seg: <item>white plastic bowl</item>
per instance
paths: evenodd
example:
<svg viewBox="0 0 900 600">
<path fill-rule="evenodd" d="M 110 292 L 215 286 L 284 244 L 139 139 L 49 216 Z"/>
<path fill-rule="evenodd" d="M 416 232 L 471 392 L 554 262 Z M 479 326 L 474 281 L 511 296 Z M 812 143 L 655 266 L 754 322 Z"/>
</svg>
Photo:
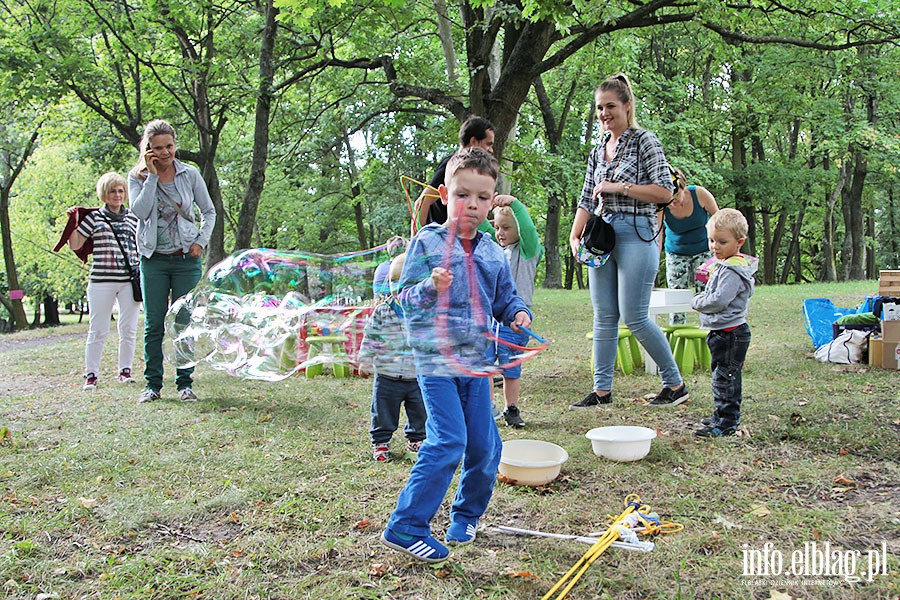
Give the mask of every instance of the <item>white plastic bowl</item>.
<svg viewBox="0 0 900 600">
<path fill-rule="evenodd" d="M 547 442 L 535 440 L 511 440 L 503 443 L 499 472 L 503 481 L 513 484 L 531 486 L 538 486 L 548 484 L 558 477 L 562 465 L 568 458 L 568 453 L 560 446 Z"/>
<path fill-rule="evenodd" d="M 649 453 L 652 440 L 658 435 L 654 429 L 638 426 L 606 426 L 592 429 L 584 435 L 591 440 L 594 453 L 598 456 L 617 461 L 635 461 L 641 459 Z"/>
</svg>

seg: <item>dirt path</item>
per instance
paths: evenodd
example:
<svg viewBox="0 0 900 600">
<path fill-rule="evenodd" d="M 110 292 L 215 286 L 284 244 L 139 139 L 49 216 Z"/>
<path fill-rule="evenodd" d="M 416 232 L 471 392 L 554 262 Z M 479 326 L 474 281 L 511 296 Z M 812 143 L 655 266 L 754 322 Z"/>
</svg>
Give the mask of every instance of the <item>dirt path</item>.
<svg viewBox="0 0 900 600">
<path fill-rule="evenodd" d="M 8 351 L 25 350 L 34 348 L 62 341 L 67 341 L 76 338 L 85 336 L 82 331 L 77 333 L 61 333 L 38 337 L 31 337 L 23 339 L 13 339 L 8 335 L 0 336 L 0 353 L 4 353 Z"/>
</svg>

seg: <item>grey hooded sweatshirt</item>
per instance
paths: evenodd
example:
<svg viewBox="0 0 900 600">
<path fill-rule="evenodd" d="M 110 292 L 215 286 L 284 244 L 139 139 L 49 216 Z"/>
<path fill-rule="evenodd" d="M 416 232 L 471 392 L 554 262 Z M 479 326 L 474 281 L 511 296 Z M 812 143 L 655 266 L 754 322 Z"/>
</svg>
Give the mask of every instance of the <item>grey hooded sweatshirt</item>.
<svg viewBox="0 0 900 600">
<path fill-rule="evenodd" d="M 749 300 L 754 291 L 754 277 L 757 271 L 758 259 L 752 256 L 739 254 L 724 260 L 716 261 L 711 269 L 712 273 L 704 291 L 693 298 L 691 304 L 692 308 L 700 313 L 701 329 L 718 330 L 736 327 L 746 322 Z"/>
</svg>

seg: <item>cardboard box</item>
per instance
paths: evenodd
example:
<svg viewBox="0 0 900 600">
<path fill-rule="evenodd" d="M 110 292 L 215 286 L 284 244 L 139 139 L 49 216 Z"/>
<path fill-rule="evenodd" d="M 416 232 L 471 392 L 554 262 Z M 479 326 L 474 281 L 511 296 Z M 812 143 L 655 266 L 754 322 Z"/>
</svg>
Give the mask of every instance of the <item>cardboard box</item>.
<svg viewBox="0 0 900 600">
<path fill-rule="evenodd" d="M 881 338 L 871 337 L 870 336 L 868 346 L 868 362 L 869 366 L 881 368 L 883 357 L 883 342 Z"/>
<path fill-rule="evenodd" d="M 900 341 L 889 342 L 880 338 L 870 338 L 869 343 L 869 365 L 874 367 L 881 368 L 888 370 L 900 370 Z"/>
<path fill-rule="evenodd" d="M 891 342 L 883 339 L 882 359 L 881 364 L 882 369 L 895 370 L 900 370 L 900 341 Z"/>
<path fill-rule="evenodd" d="M 879 284 L 879 296 L 896 297 L 900 297 L 900 271 L 896 270 L 884 270 L 880 271 Z"/>
<path fill-rule="evenodd" d="M 900 342 L 900 321 L 881 321 L 881 338 L 887 342 Z"/>
</svg>

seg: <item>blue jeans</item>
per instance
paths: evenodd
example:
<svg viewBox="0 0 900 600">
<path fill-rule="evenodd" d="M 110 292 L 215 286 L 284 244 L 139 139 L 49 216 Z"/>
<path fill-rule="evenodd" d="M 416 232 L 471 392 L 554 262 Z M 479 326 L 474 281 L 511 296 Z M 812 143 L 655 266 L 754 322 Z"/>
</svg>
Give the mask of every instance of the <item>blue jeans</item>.
<svg viewBox="0 0 900 600">
<path fill-rule="evenodd" d="M 373 395 L 371 411 L 371 424 L 370 435 L 373 444 L 388 443 L 399 424 L 401 406 L 405 407 L 407 422 L 405 429 L 405 437 L 412 441 L 420 441 L 426 438 L 426 411 L 418 381 L 414 379 L 395 380 L 385 376 L 376 374 L 373 386 Z"/>
<path fill-rule="evenodd" d="M 491 341 L 487 353 L 486 357 L 488 365 L 506 365 L 512 362 L 521 352 L 513 349 L 497 341 Z M 516 333 L 510 327 L 503 325 L 499 325 L 498 329 L 494 332 L 497 338 L 514 344 L 520 346 L 525 346 L 529 341 L 530 336 L 526 333 L 522 332 Z M 522 369 L 521 364 L 504 369 L 501 373 L 502 377 L 509 379 L 517 379 L 521 378 Z"/>
<path fill-rule="evenodd" d="M 744 323 L 732 331 L 713 330 L 708 333 L 707 341 L 711 354 L 711 380 L 715 409 L 713 416 L 714 425 L 720 428 L 736 427 L 740 423 L 742 396 L 742 369 L 751 339 L 749 324 Z"/>
<path fill-rule="evenodd" d="M 618 342 L 618 325 L 620 318 L 657 364 L 664 386 L 677 386 L 683 381 L 665 335 L 648 314 L 649 301 L 659 266 L 659 250 L 656 240 L 650 241 L 655 231 L 655 223 L 646 217 L 637 217 L 635 225 L 634 215 L 616 214 L 608 218 L 616 233 L 616 245 L 606 263 L 598 268 L 587 268 L 593 312 L 594 362 L 593 390 L 611 390 Z"/>
<path fill-rule="evenodd" d="M 157 391 L 162 390 L 164 373 L 162 344 L 165 332 L 165 319 L 170 303 L 191 291 L 199 281 L 202 275 L 202 260 L 188 255 L 179 255 L 171 256 L 155 253 L 150 258 L 141 257 L 142 290 L 144 301 L 145 320 L 144 351 L 146 364 L 144 376 L 147 388 Z M 177 368 L 176 377 L 176 387 L 180 390 L 192 386 L 192 375 L 194 368 Z"/>
<path fill-rule="evenodd" d="M 450 521 L 474 524 L 484 513 L 491 498 L 501 454 L 502 442 L 492 414 L 491 380 L 485 377 L 441 377 L 419 376 L 419 383 L 422 390 L 428 415 L 426 426 L 427 435 L 389 521 L 387 527 L 395 532 L 420 537 L 430 536 L 430 522 L 439 509 L 457 468 L 462 460 L 462 469 L 455 498 L 450 511 Z"/>
</svg>

